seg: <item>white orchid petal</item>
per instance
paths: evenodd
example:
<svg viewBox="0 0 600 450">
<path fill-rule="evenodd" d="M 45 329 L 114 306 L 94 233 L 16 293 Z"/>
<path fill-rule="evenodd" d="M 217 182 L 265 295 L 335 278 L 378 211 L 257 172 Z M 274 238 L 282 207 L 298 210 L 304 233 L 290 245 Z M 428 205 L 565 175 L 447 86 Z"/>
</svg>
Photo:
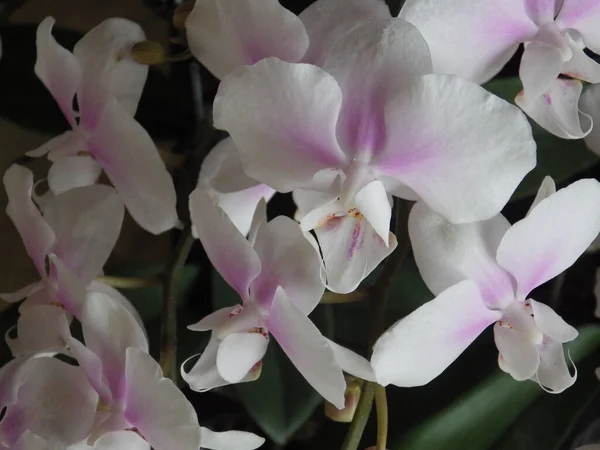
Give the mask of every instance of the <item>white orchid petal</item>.
<svg viewBox="0 0 600 450">
<path fill-rule="evenodd" d="M 37 57 L 34 70 L 38 77 L 54 97 L 64 115 L 71 126 L 76 125 L 73 107 L 73 100 L 82 78 L 82 69 L 78 61 L 73 54 L 57 43 L 52 34 L 52 29 L 55 22 L 54 18 L 48 16 L 38 25 L 36 42 L 37 50 Z"/>
<path fill-rule="evenodd" d="M 282 288 L 277 288 L 268 320 L 268 329 L 278 342 L 293 364 L 304 377 L 325 399 L 333 404 L 339 409 L 343 408 L 345 400 L 344 399 L 345 383 L 342 371 L 335 359 L 334 353 L 326 339 L 312 322 L 297 308 L 290 302 Z"/>
<path fill-rule="evenodd" d="M 374 373 L 370 363 L 367 359 L 348 349 L 328 339 L 327 340 L 334 353 L 336 362 L 344 372 L 367 381 L 376 381 Z"/>
<path fill-rule="evenodd" d="M 56 195 L 74 188 L 92 185 L 97 182 L 102 170 L 100 166 L 90 156 L 72 156 L 59 159 L 53 163 L 48 173 L 48 185 L 51 191 Z"/>
<path fill-rule="evenodd" d="M 409 387 L 425 385 L 441 374 L 479 335 L 486 328 L 501 317 L 500 313 L 489 309 L 484 305 L 476 285 L 469 281 L 464 281 L 445 290 L 434 299 L 399 321 L 384 333 L 375 344 L 371 361 L 378 383 L 385 385 L 392 384 L 403 387 Z"/>
<path fill-rule="evenodd" d="M 248 432 L 233 430 L 222 432 L 215 432 L 205 427 L 201 427 L 201 443 L 202 447 L 211 450 L 254 450 L 264 445 L 265 439 L 252 433 Z"/>
<path fill-rule="evenodd" d="M 334 292 L 343 293 L 349 293 L 356 289 L 361 282 L 397 247 L 397 241 L 393 234 L 389 233 L 388 243 L 384 241 L 362 215 L 358 214 L 332 218 L 323 225 L 314 229 L 322 252 L 327 278 L 327 287 Z"/>
<path fill-rule="evenodd" d="M 518 288 L 517 294 L 523 299 L 536 287 L 553 278 L 571 266 L 588 247 L 600 231 L 600 182 L 590 179 L 578 181 L 548 197 L 537 205 L 526 218 L 516 223 L 507 231 L 498 247 L 497 260 L 501 266 L 511 273 L 517 281 Z"/>
<path fill-rule="evenodd" d="M 268 309 L 278 287 L 283 288 L 289 300 L 301 311 L 307 315 L 316 307 L 322 297 L 325 287 L 321 278 L 321 260 L 318 253 L 306 238 L 299 225 L 287 217 L 279 216 L 260 228 L 257 233 L 254 248 L 261 262 L 261 272 L 251 285 L 251 291 L 253 299 Z"/>
<path fill-rule="evenodd" d="M 45 259 L 48 252 L 54 243 L 55 235 L 52 229 L 43 218 L 40 212 L 31 199 L 33 184 L 33 175 L 31 171 L 19 165 L 11 165 L 4 174 L 3 181 L 7 193 L 8 201 L 6 211 L 22 238 L 27 252 L 32 259 L 40 275 L 46 275 Z"/>
<path fill-rule="evenodd" d="M 245 301 L 248 295 L 249 286 L 262 270 L 258 255 L 251 245 L 235 226 L 223 210 L 217 206 L 208 193 L 201 188 L 196 188 L 190 196 L 189 201 L 191 220 L 209 258 L 226 282 L 232 286 Z"/>
<path fill-rule="evenodd" d="M 554 180 L 550 176 L 546 176 L 543 180 L 534 199 L 527 214 L 528 216 L 531 212 L 540 202 L 556 192 L 556 186 Z"/>
<path fill-rule="evenodd" d="M 524 53 L 521 62 L 519 74 L 523 84 L 525 101 L 539 97 L 549 90 L 552 83 L 559 75 L 563 66 L 563 58 L 561 50 L 544 42 L 534 41 L 526 45 Z"/>
<path fill-rule="evenodd" d="M 492 95 L 480 86 L 454 76 L 429 73 L 401 86 L 387 101 L 385 112 L 387 131 L 386 148 L 374 157 L 371 166 L 381 175 L 391 177 L 408 186 L 428 205 L 454 223 L 464 223 L 487 219 L 499 213 L 525 175 L 535 167 L 535 142 L 532 137 L 531 127 L 524 114 L 513 105 Z M 460 179 L 447 175 L 461 173 Z"/>
<path fill-rule="evenodd" d="M 585 137 L 592 128 L 591 117 L 579 112 L 578 105 L 582 90 L 582 84 L 578 80 L 564 79 L 556 79 L 545 93 L 535 98 L 526 99 L 522 92 L 516 97 L 515 102 L 523 111 L 543 128 L 559 137 L 566 139 L 579 139 Z"/>
<path fill-rule="evenodd" d="M 413 207 L 409 216 L 408 228 L 416 263 L 423 279 L 433 293 L 438 294 L 459 282 L 467 279 L 473 281 L 478 287 L 484 302 L 491 308 L 502 309 L 513 300 L 515 287 L 513 278 L 495 261 L 496 250 L 503 236 L 510 227 L 510 223 L 500 214 L 486 221 L 464 224 L 452 224 L 421 202 L 417 202 Z"/>
<path fill-rule="evenodd" d="M 342 103 L 342 92 L 334 78 L 322 69 L 306 64 L 292 64 L 273 58 L 267 58 L 250 67 L 239 69 L 220 84 L 214 107 L 215 126 L 230 133 L 239 150 L 244 171 L 250 176 L 282 192 L 288 192 L 310 182 L 315 174 L 322 169 L 341 167 L 348 161 L 338 144 L 336 134 L 336 126 Z M 269 123 L 269 127 L 264 127 L 264 123 Z"/>
<path fill-rule="evenodd" d="M 576 329 L 568 324 L 550 307 L 534 300 L 529 300 L 532 308 L 535 323 L 544 334 L 561 343 L 572 341 L 579 335 Z"/>
<path fill-rule="evenodd" d="M 500 3 L 495 0 L 446 0 L 442 2 L 435 0 L 407 0 L 398 16 L 417 26 L 429 45 L 435 72 L 454 74 L 481 83 L 491 79 L 510 59 L 517 49 L 519 43 L 531 40 L 538 30 L 536 24 L 528 17 L 523 0 L 505 0 Z"/>
<path fill-rule="evenodd" d="M 267 349 L 269 340 L 268 337 L 259 333 L 246 333 L 232 333 L 225 337 L 218 347 L 216 362 L 217 368 L 224 380 L 230 383 L 238 383 L 248 374 L 254 365 L 261 361 Z"/>
<path fill-rule="evenodd" d="M 199 61 L 218 78 L 222 79 L 231 72 L 240 67 L 253 64 L 266 57 L 276 57 L 286 61 L 295 62 L 300 60 L 308 48 L 309 42 L 304 26 L 297 16 L 285 8 L 276 0 L 269 0 L 258 2 L 240 2 L 233 0 L 203 0 L 195 3 L 194 7 L 188 17 L 185 24 L 190 50 Z"/>
<path fill-rule="evenodd" d="M 155 450 L 198 449 L 201 443 L 200 428 L 195 410 L 183 394 L 170 379 L 164 378 L 159 364 L 140 348 L 129 347 L 126 351 L 126 403 L 124 415 L 127 421 L 138 430 Z"/>
</svg>

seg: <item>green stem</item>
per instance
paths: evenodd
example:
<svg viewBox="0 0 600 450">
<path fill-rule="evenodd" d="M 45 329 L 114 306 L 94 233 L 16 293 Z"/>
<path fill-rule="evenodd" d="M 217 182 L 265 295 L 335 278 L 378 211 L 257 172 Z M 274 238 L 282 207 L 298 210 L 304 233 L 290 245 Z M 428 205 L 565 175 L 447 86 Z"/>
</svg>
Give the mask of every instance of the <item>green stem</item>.
<svg viewBox="0 0 600 450">
<path fill-rule="evenodd" d="M 354 416 L 342 446 L 342 450 L 358 449 L 363 434 L 371 412 L 374 395 L 374 391 L 375 383 L 365 381 L 361 394 Z"/>
<path fill-rule="evenodd" d="M 163 278 L 163 295 L 164 299 L 162 313 L 161 342 L 160 365 L 163 371 L 164 376 L 171 379 L 177 385 L 177 375 L 178 371 L 176 366 L 177 344 L 177 307 L 178 291 L 182 270 L 192 247 L 194 240 L 189 225 L 183 231 L 167 265 Z"/>
<path fill-rule="evenodd" d="M 109 285 L 115 288 L 126 289 L 136 289 L 151 286 L 156 286 L 162 284 L 162 280 L 160 275 L 156 275 L 145 277 L 123 277 L 102 275 L 96 278 L 96 280 Z"/>
<path fill-rule="evenodd" d="M 382 385 L 375 385 L 375 398 L 377 418 L 377 433 L 376 450 L 386 450 L 387 445 L 388 423 L 388 412 L 386 390 Z"/>
<path fill-rule="evenodd" d="M 398 247 L 387 259 L 381 274 L 376 283 L 371 289 L 369 297 L 372 314 L 369 341 L 369 348 L 371 349 L 378 337 L 383 333 L 385 326 L 385 310 L 387 299 L 397 272 L 408 252 L 410 245 L 408 234 L 408 215 L 411 203 L 395 198 L 395 234 L 398 241 Z M 342 446 L 342 450 L 357 450 L 372 408 L 373 399 L 375 395 L 376 383 L 365 382 L 354 417 Z M 387 401 L 383 405 L 380 399 L 380 408 L 385 408 L 386 425 L 387 423 Z M 385 432 L 387 436 L 387 425 Z"/>
</svg>

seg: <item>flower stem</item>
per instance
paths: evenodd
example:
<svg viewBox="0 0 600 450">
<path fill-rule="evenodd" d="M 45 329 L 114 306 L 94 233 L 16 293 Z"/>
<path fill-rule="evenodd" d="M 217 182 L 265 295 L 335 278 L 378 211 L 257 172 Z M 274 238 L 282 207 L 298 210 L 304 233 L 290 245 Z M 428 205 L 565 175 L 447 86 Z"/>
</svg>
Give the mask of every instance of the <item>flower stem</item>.
<svg viewBox="0 0 600 450">
<path fill-rule="evenodd" d="M 375 383 L 369 382 L 364 383 L 364 384 L 354 417 L 350 425 L 348 432 L 342 445 L 342 450 L 354 450 L 358 449 L 365 428 L 371 412 L 374 394 Z"/>
<path fill-rule="evenodd" d="M 388 429 L 388 412 L 386 390 L 382 385 L 375 385 L 375 398 L 377 418 L 377 441 L 376 450 L 386 450 Z"/>
<path fill-rule="evenodd" d="M 395 234 L 398 241 L 398 248 L 389 256 L 377 281 L 370 291 L 369 299 L 372 313 L 369 341 L 369 349 L 371 349 L 378 337 L 383 333 L 385 326 L 385 310 L 388 296 L 392 286 L 394 278 L 408 252 L 410 245 L 407 226 L 408 222 L 408 214 L 410 210 L 410 202 L 395 198 Z M 384 388 L 372 382 L 365 382 L 354 417 L 342 446 L 342 450 L 357 450 L 372 408 L 373 399 L 378 388 L 383 389 L 383 400 L 380 392 L 377 408 L 378 416 L 378 450 L 381 441 L 384 449 L 387 438 L 387 402 Z"/>
<path fill-rule="evenodd" d="M 162 280 L 160 274 L 144 277 L 123 277 L 102 275 L 96 278 L 97 281 L 107 284 L 115 288 L 126 289 L 134 289 L 152 286 L 156 286 L 162 284 Z"/>
<path fill-rule="evenodd" d="M 194 241 L 189 225 L 183 231 L 167 265 L 163 278 L 163 295 L 164 299 L 162 313 L 161 342 L 160 365 L 163 371 L 164 376 L 171 379 L 177 385 L 177 372 L 176 361 L 177 349 L 177 307 L 178 291 L 181 273 Z"/>
</svg>

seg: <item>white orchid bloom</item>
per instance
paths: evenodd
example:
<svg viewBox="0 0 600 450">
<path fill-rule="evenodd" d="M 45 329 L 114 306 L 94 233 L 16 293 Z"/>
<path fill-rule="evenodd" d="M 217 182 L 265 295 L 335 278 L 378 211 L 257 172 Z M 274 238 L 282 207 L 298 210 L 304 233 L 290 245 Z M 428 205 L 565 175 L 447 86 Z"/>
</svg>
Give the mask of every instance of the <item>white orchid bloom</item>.
<svg viewBox="0 0 600 450">
<path fill-rule="evenodd" d="M 270 334 L 274 336 L 297 369 L 320 394 L 339 408 L 343 408 L 345 383 L 342 369 L 371 380 L 373 376 L 367 361 L 351 352 L 327 340 L 307 316 L 318 304 L 324 291 L 319 256 L 298 225 L 290 219 L 281 216 L 267 223 L 264 200 L 259 204 L 248 241 L 237 229 L 222 209 L 215 205 L 214 201 L 206 191 L 198 188 L 190 197 L 190 214 L 198 235 L 213 265 L 240 296 L 243 305 L 220 309 L 188 328 L 197 331 L 212 331 L 211 339 L 205 351 L 188 373 L 182 365 L 182 375 L 193 390 L 201 391 L 228 384 L 255 379 L 257 370 L 266 351 Z"/>
<path fill-rule="evenodd" d="M 391 16 L 387 6 L 383 0 L 319 0 L 313 3 L 298 16 L 283 7 L 278 0 L 251 1 L 247 0 L 197 0 L 185 23 L 190 50 L 199 61 L 220 80 L 238 68 L 247 65 L 251 65 L 265 58 L 274 57 L 290 62 L 304 62 L 320 65 L 331 49 L 340 38 L 360 25 L 373 20 L 389 20 Z"/>
<path fill-rule="evenodd" d="M 177 222 L 175 189 L 171 178 L 150 136 L 133 117 L 137 107 L 147 75 L 148 67 L 135 62 L 130 55 L 132 44 L 146 39 L 139 25 L 125 19 L 115 18 L 106 20 L 86 34 L 76 45 L 73 54 L 58 44 L 51 34 L 55 19 L 48 17 L 39 25 L 37 33 L 37 57 L 35 73 L 55 99 L 72 129 L 27 154 L 38 157 L 47 154 L 54 163 L 48 175 L 49 188 L 56 194 L 79 186 L 94 185 L 103 169 L 117 190 L 132 216 L 144 229 L 157 234 L 172 228 Z M 77 95 L 78 111 L 73 110 L 73 101 Z"/>
<path fill-rule="evenodd" d="M 398 322 L 382 335 L 375 345 L 372 363 L 378 382 L 406 387 L 426 384 L 443 372 L 485 328 L 494 323 L 495 341 L 500 353 L 499 366 L 517 380 L 533 379 L 550 392 L 559 393 L 574 383 L 576 376 L 571 376 L 564 357 L 562 343 L 575 339 L 578 333 L 549 307 L 530 298 L 530 291 L 569 268 L 585 250 L 600 231 L 600 182 L 586 178 L 552 194 L 552 183 L 546 183 L 527 217 L 511 226 L 501 214 L 485 221 L 458 225 L 451 224 L 420 201 L 410 213 L 409 230 L 416 261 L 424 281 L 437 297 Z"/>
<path fill-rule="evenodd" d="M 252 66 L 239 69 L 221 82 L 214 109 L 215 125 L 229 132 L 239 151 L 242 165 L 248 175 L 282 192 L 299 191 L 294 195 L 301 209 L 299 218 L 305 231 L 315 229 L 327 271 L 327 287 L 338 292 L 350 292 L 395 248 L 396 240 L 389 232 L 391 209 L 388 194 L 410 199 L 422 198 L 428 205 L 455 223 L 486 219 L 499 212 L 521 180 L 535 165 L 535 147 L 529 124 L 517 108 L 491 95 L 475 84 L 448 75 L 426 74 L 432 69 L 427 44 L 413 26 L 399 18 L 367 22 L 355 28 L 337 41 L 319 68 L 313 65 L 288 63 L 275 58 L 264 59 Z M 484 194 L 483 186 L 493 186 L 491 196 Z"/>
<path fill-rule="evenodd" d="M 581 80 L 592 83 L 600 83 L 600 65 L 584 53 L 585 47 L 600 54 L 600 33 L 596 24 L 600 17 L 600 3 L 595 1 L 567 0 L 505 0 L 501 2 L 493 0 L 407 0 L 399 16 L 415 25 L 421 32 L 429 44 L 435 72 L 456 74 L 482 84 L 496 75 L 515 53 L 520 43 L 526 44 L 520 68 L 520 76 L 524 90 L 516 97 L 516 102 L 533 120 L 552 133 L 563 138 L 582 138 L 592 129 L 592 122 L 587 114 L 579 115 L 578 104 L 582 89 Z M 557 78 L 561 73 L 576 79 Z"/>
<path fill-rule="evenodd" d="M 107 186 L 95 185 L 72 189 L 56 196 L 47 204 L 43 216 L 32 201 L 33 175 L 28 169 L 14 164 L 6 172 L 3 179 L 9 201 L 7 212 L 22 238 L 26 249 L 42 280 L 28 285 L 14 293 L 1 295 L 4 300 L 13 302 L 28 298 L 20 307 L 21 316 L 17 328 L 19 353 L 30 353 L 60 349 L 65 345 L 60 335 L 63 317 L 80 317 L 87 290 L 108 292 L 115 301 L 132 310 L 130 303 L 113 289 L 95 280 L 112 251 L 120 232 L 124 214 L 123 203 L 113 189 Z"/>
</svg>

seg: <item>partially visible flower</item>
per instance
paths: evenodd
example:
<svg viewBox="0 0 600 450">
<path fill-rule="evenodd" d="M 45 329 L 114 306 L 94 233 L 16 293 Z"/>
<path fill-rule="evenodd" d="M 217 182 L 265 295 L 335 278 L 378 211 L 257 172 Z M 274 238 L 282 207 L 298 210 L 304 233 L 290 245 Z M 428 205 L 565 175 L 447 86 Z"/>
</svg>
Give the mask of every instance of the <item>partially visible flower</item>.
<svg viewBox="0 0 600 450">
<path fill-rule="evenodd" d="M 367 361 L 327 340 L 307 316 L 317 306 L 324 291 L 319 256 L 298 225 L 290 219 L 281 216 L 267 223 L 264 200 L 260 202 L 247 240 L 237 229 L 222 209 L 215 205 L 213 200 L 204 190 L 196 190 L 190 197 L 190 212 L 194 226 L 209 258 L 224 279 L 240 296 L 243 304 L 216 311 L 189 328 L 196 331 L 212 331 L 210 342 L 200 358 L 188 373 L 182 365 L 182 375 L 192 389 L 199 391 L 252 379 L 267 349 L 270 334 L 274 336 L 297 369 L 320 394 L 339 408 L 343 408 L 345 383 L 341 368 L 362 377 L 373 378 Z"/>
<path fill-rule="evenodd" d="M 258 203 L 262 199 L 268 202 L 275 194 L 275 190 L 250 178 L 243 172 L 239 156 L 232 139 L 228 137 L 217 144 L 208 154 L 203 162 L 199 175 L 197 189 L 203 189 L 214 199 L 217 205 L 223 209 L 243 236 L 249 233 L 251 225 Z"/>
<path fill-rule="evenodd" d="M 535 146 L 527 120 L 519 110 L 474 84 L 449 75 L 427 74 L 432 68 L 427 45 L 415 27 L 399 18 L 368 22 L 355 28 L 337 41 L 324 60 L 322 68 L 307 64 L 293 64 L 274 58 L 263 59 L 252 66 L 239 69 L 221 82 L 214 106 L 215 125 L 229 132 L 239 152 L 243 169 L 249 176 L 282 192 L 293 191 L 300 210 L 298 218 L 304 231 L 314 230 L 320 245 L 327 273 L 327 287 L 336 292 L 351 292 L 396 246 L 395 237 L 390 234 L 391 208 L 389 194 L 413 200 L 420 198 L 454 223 L 485 219 L 499 212 L 525 174 L 535 166 Z"/>
<path fill-rule="evenodd" d="M 123 203 L 112 187 L 96 185 L 72 189 L 56 196 L 47 204 L 43 216 L 32 201 L 33 177 L 32 172 L 22 166 L 13 165 L 6 172 L 3 179 L 8 198 L 7 213 L 15 225 L 42 280 L 28 285 L 14 293 L 1 295 L 5 301 L 13 302 L 28 298 L 20 307 L 21 316 L 18 323 L 19 346 L 24 353 L 61 349 L 64 343 L 60 336 L 63 317 L 80 316 L 87 290 L 99 290 L 112 293 L 113 289 L 93 280 L 99 275 L 114 246 L 119 235 L 124 214 Z M 127 305 L 126 299 L 116 294 L 113 300 Z"/>
<path fill-rule="evenodd" d="M 434 0 L 407 0 L 399 16 L 412 23 L 419 29 L 429 44 L 435 72 L 456 74 L 480 83 L 487 81 L 497 74 L 515 53 L 520 43 L 525 43 L 525 51 L 521 60 L 520 75 L 524 90 L 516 97 L 516 103 L 533 119 L 548 131 L 564 138 L 582 138 L 592 129 L 592 122 L 587 114 L 579 115 L 578 103 L 582 88 L 581 80 L 592 83 L 600 83 L 600 65 L 584 53 L 585 46 L 600 54 L 600 34 L 596 23 L 600 20 L 600 3 L 595 1 L 565 0 L 464 0 L 438 1 Z M 561 73 L 575 79 L 558 78 Z"/>
<path fill-rule="evenodd" d="M 550 392 L 558 393 L 572 385 L 577 377 L 570 375 L 565 359 L 562 344 L 576 338 L 578 333 L 549 307 L 528 297 L 532 290 L 569 268 L 585 250 L 600 231 L 600 182 L 586 178 L 552 194 L 552 183 L 548 180 L 527 217 L 511 226 L 501 214 L 486 221 L 457 225 L 449 223 L 422 203 L 417 203 L 410 214 L 409 229 L 416 261 L 424 281 L 437 297 L 398 322 L 382 335 L 375 345 L 372 362 L 379 383 L 407 387 L 427 384 L 449 366 L 483 330 L 493 323 L 495 340 L 500 353 L 499 366 L 518 381 L 532 379 Z"/>
<path fill-rule="evenodd" d="M 85 345 L 70 336 L 63 336 L 69 345 L 71 354 L 75 357 L 99 397 L 99 407 L 95 426 L 88 441 L 91 445 L 105 433 L 117 431 L 135 431 L 156 450 L 197 450 L 200 446 L 200 428 L 194 409 L 171 380 L 164 378 L 157 362 L 148 355 L 148 342 L 142 329 L 133 316 L 124 308 L 107 300 L 105 294 L 91 293 L 84 304 L 81 320 Z"/>
<path fill-rule="evenodd" d="M 196 0 L 192 10 L 187 17 L 185 24 L 190 50 L 201 63 L 218 78 L 222 79 L 236 69 L 245 65 L 251 65 L 265 58 L 274 57 L 290 62 L 304 62 L 320 65 L 330 50 L 340 38 L 360 25 L 373 20 L 389 20 L 391 16 L 387 6 L 383 0 L 317 0 L 297 16 L 282 6 L 278 0 Z"/>
<path fill-rule="evenodd" d="M 37 57 L 35 73 L 55 99 L 72 129 L 29 153 L 30 157 L 46 155 L 54 163 L 48 174 L 48 186 L 56 194 L 78 187 L 95 183 L 103 169 L 123 199 L 133 218 L 145 229 L 156 234 L 172 228 L 178 222 L 175 207 L 176 197 L 173 183 L 150 136 L 133 118 L 147 75 L 147 66 L 135 62 L 130 55 L 132 44 L 144 40 L 144 34 L 139 26 L 125 19 L 108 19 L 90 31 L 76 45 L 73 53 L 60 46 L 51 34 L 54 18 L 48 17 L 39 25 L 37 33 Z M 76 95 L 78 111 L 73 110 L 73 102 Z"/>
<path fill-rule="evenodd" d="M 67 447 L 84 439 L 90 432 L 93 426 L 99 397 L 89 384 L 80 367 L 72 366 L 56 359 L 47 357 L 15 359 L 0 369 L 0 410 L 7 408 L 0 419 L 0 449 L 17 450 L 20 444 L 23 450 L 31 450 L 35 448 L 22 445 L 22 437 L 32 432 L 40 439 Z"/>
</svg>

